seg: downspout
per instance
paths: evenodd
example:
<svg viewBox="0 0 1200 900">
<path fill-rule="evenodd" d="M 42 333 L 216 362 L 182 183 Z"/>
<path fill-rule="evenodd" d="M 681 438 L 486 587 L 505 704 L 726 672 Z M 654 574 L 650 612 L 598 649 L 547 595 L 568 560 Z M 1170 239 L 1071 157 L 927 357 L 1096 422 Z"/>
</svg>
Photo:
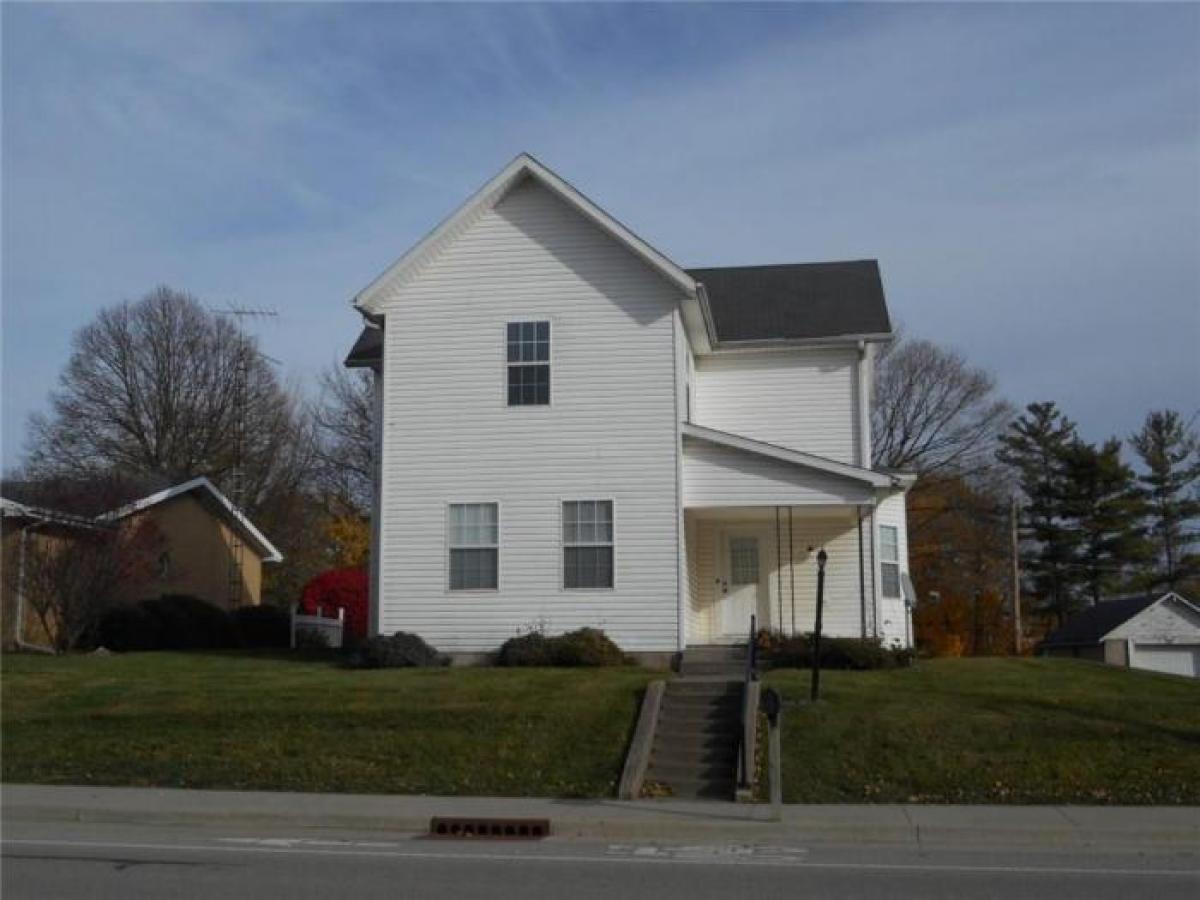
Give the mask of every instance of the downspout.
<svg viewBox="0 0 1200 900">
<path fill-rule="evenodd" d="M 23 639 L 25 595 L 26 554 L 29 532 L 42 525 L 47 524 L 46 520 L 37 520 L 21 528 L 18 569 L 16 617 L 14 641 L 15 646 L 19 649 L 53 655 L 57 652 L 53 648 L 28 642 Z"/>
<path fill-rule="evenodd" d="M 865 639 L 867 635 L 866 599 L 865 582 L 865 567 L 863 533 L 863 516 L 862 505 L 856 506 L 857 526 L 859 583 L 860 590 L 861 635 Z"/>
</svg>

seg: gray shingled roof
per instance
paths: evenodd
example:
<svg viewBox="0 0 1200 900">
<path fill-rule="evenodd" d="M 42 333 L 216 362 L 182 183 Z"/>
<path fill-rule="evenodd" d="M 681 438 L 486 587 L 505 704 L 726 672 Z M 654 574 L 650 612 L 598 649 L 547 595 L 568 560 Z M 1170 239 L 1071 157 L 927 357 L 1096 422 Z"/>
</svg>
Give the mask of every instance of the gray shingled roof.
<svg viewBox="0 0 1200 900">
<path fill-rule="evenodd" d="M 892 329 L 886 305 L 878 263 L 874 260 L 692 269 L 687 272 L 706 287 L 718 342 L 817 339 L 843 336 L 890 334 Z"/>
<path fill-rule="evenodd" d="M 1044 647 L 1065 646 L 1085 646 L 1097 644 L 1108 633 L 1155 603 L 1162 595 L 1133 596 L 1102 602 L 1086 609 L 1069 619 L 1061 627 L 1047 635 L 1040 646 Z"/>
</svg>

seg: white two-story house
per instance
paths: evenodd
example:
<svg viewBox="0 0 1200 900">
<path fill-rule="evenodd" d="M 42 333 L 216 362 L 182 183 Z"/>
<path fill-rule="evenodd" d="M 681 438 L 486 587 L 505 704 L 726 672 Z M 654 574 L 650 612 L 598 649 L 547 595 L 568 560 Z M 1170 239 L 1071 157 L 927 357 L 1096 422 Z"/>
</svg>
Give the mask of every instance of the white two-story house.
<svg viewBox="0 0 1200 900">
<path fill-rule="evenodd" d="M 371 632 L 411 631 L 457 659 L 480 658 L 520 631 L 600 627 L 626 651 L 646 657 L 672 654 L 688 646 L 745 640 L 754 615 L 759 627 L 799 633 L 814 628 L 818 550 L 827 550 L 825 633 L 911 643 L 906 593 L 905 475 L 872 467 L 869 407 L 875 349 L 892 336 L 878 268 L 874 261 L 697 269 L 679 267 L 530 155 L 520 155 L 353 299 L 366 325 L 346 364 L 375 370 L 378 474 L 373 521 Z"/>
</svg>

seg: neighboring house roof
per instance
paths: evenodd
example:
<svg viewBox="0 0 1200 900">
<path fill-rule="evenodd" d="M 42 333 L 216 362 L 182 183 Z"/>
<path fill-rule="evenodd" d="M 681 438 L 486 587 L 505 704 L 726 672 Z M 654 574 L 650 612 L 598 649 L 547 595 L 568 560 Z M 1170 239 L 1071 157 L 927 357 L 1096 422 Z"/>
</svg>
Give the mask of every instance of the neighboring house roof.
<svg viewBox="0 0 1200 900">
<path fill-rule="evenodd" d="M 839 337 L 852 337 L 878 340 L 890 337 L 892 331 L 877 260 L 688 269 L 689 274 L 705 287 L 718 342 L 803 341 Z"/>
<path fill-rule="evenodd" d="M 1156 604 L 1169 600 L 1178 601 L 1199 613 L 1194 606 L 1181 596 L 1173 592 L 1168 592 L 1161 595 L 1142 595 L 1130 596 L 1102 602 L 1086 609 L 1071 618 L 1059 628 L 1047 635 L 1041 643 L 1042 647 L 1067 646 L 1087 646 L 1101 643 L 1111 632 Z"/>
<path fill-rule="evenodd" d="M 681 430 L 684 436 L 749 453 L 802 466 L 864 483 L 875 488 L 905 488 L 912 484 L 908 476 L 881 472 L 833 460 L 813 454 L 789 449 L 772 444 L 690 423 L 683 423 Z"/>
<path fill-rule="evenodd" d="M 383 328 L 368 325 L 364 327 L 344 362 L 345 366 L 351 368 L 371 367 L 383 361 Z"/>
<path fill-rule="evenodd" d="M 112 522 L 127 517 L 182 495 L 194 492 L 208 500 L 210 508 L 214 508 L 256 548 L 260 557 L 266 562 L 281 562 L 282 555 L 245 515 L 235 509 L 231 502 L 205 477 L 201 476 L 135 501 L 98 517 L 98 521 Z"/>
<path fill-rule="evenodd" d="M 37 507 L 0 497 L 0 518 L 7 518 L 51 523 L 71 527 L 89 529 L 101 528 L 91 519 L 41 507 Z"/>
</svg>

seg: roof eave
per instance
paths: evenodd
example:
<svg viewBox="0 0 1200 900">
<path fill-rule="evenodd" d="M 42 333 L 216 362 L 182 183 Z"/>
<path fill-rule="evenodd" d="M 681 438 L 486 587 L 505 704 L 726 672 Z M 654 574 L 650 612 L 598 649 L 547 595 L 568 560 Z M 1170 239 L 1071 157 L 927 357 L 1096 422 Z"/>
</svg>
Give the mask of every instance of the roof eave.
<svg viewBox="0 0 1200 900">
<path fill-rule="evenodd" d="M 806 338 L 779 338 L 727 341 L 717 341 L 710 352 L 715 355 L 765 350 L 784 350 L 794 348 L 809 348 L 855 346 L 865 343 L 886 343 L 894 340 L 895 332 L 875 332 L 825 336 Z"/>
</svg>

